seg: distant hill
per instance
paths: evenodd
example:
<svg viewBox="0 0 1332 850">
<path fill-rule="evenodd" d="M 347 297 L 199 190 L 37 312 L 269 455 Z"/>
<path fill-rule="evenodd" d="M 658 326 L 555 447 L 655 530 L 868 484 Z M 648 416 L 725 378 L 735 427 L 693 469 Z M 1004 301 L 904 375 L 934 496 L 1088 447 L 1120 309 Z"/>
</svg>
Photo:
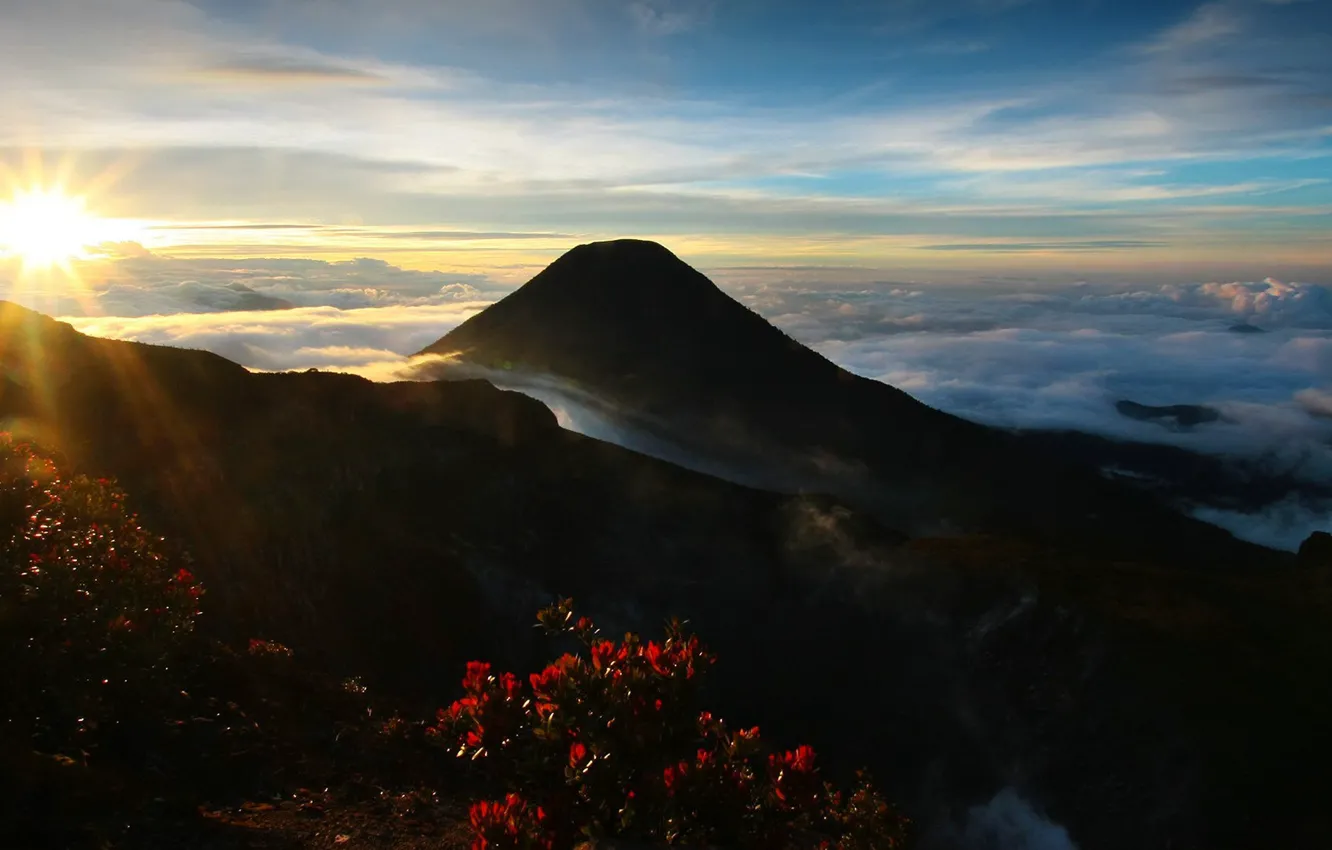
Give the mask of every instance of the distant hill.
<svg viewBox="0 0 1332 850">
<path fill-rule="evenodd" d="M 1233 333 L 1244 334 L 1255 334 L 1266 333 L 1265 329 L 1246 322 L 1241 322 L 1230 326 L 1228 330 Z"/>
<path fill-rule="evenodd" d="M 1264 556 L 1254 547 L 1236 542 L 1228 533 L 1184 516 L 1075 462 L 1036 449 L 1004 432 L 975 424 L 927 406 L 896 388 L 849 373 L 792 339 L 729 296 L 661 245 L 633 239 L 576 246 L 515 292 L 458 326 L 422 353 L 455 354 L 468 362 L 516 374 L 554 375 L 603 400 L 629 429 L 651 431 L 723 468 L 729 465 L 747 480 L 766 475 L 771 486 L 832 492 L 909 534 L 995 533 L 1049 542 L 1090 540 L 1126 554 L 1165 553 L 1175 562 L 1205 561 L 1210 565 Z"/>
<path fill-rule="evenodd" d="M 1115 405 L 1117 412 L 1124 417 L 1141 421 L 1157 422 L 1178 429 L 1190 429 L 1198 425 L 1219 421 L 1221 417 L 1220 411 L 1205 405 L 1182 404 L 1159 406 L 1146 405 L 1126 399 L 1117 401 Z"/>
</svg>

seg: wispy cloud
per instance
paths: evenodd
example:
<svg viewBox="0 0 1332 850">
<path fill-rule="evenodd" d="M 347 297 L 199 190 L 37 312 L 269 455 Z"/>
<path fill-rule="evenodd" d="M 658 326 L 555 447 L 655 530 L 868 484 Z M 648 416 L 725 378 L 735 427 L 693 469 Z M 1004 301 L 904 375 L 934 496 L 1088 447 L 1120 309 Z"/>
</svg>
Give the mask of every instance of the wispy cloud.
<svg viewBox="0 0 1332 850">
<path fill-rule="evenodd" d="M 628 5 L 629 14 L 640 31 L 655 36 L 671 36 L 691 31 L 704 24 L 712 15 L 712 4 L 706 0 L 636 0 Z"/>
<path fill-rule="evenodd" d="M 300 85 L 334 85 L 357 84 L 382 85 L 391 82 L 390 78 L 367 68 L 290 55 L 256 55 L 249 57 L 242 56 L 200 68 L 192 74 L 193 78 L 205 82 L 230 82 L 263 86 Z"/>
<path fill-rule="evenodd" d="M 404 366 L 405 355 L 420 349 L 477 312 L 484 304 L 445 304 L 342 309 L 330 307 L 310 307 L 279 311 L 208 313 L 181 313 L 135 317 L 65 317 L 75 328 L 92 335 L 209 350 L 255 370 L 276 371 L 315 368 L 383 374 L 383 365 Z"/>
<path fill-rule="evenodd" d="M 324 233 L 392 246 L 415 241 L 541 240 L 533 234 L 678 233 L 695 221 L 694 237 L 716 232 L 917 233 L 939 244 L 980 243 L 985 236 L 1022 242 L 1231 240 L 1206 219 L 1146 238 L 1162 215 L 1184 216 L 1186 199 L 1244 197 L 1248 207 L 1268 206 L 1263 195 L 1292 194 L 1281 206 L 1311 208 L 1332 200 L 1318 166 L 1332 154 L 1332 102 L 1324 103 L 1332 53 L 1315 34 L 1290 33 L 1286 7 L 1234 2 L 1208 3 L 1157 32 L 1093 53 L 1073 69 L 952 75 L 936 88 L 901 88 L 889 71 L 876 91 L 857 98 L 804 97 L 791 85 L 780 100 L 760 81 L 732 77 L 727 85 L 701 86 L 681 69 L 677 85 L 644 91 L 618 73 L 625 58 L 610 47 L 585 54 L 579 65 L 604 70 L 543 80 L 517 57 L 482 68 L 465 49 L 422 58 L 417 47 L 373 53 L 351 26 L 372 16 L 360 0 L 273 7 L 268 14 L 282 25 L 262 30 L 223 4 L 195 6 L 170 0 L 53 0 L 45 4 L 7 3 L 0 58 L 10 94 L 0 105 L 0 141 L 19 163 L 32 148 L 73 153 L 90 180 L 116 175 L 107 213 L 159 220 L 375 225 L 382 231 Z M 611 15 L 575 0 L 544 8 L 508 0 L 496 10 L 393 0 L 378 18 L 410 20 L 453 45 L 461 32 L 492 33 L 479 19 L 521 10 L 561 35 L 633 24 L 700 50 L 693 38 L 732 39 L 736 10 L 707 3 L 623 3 Z M 903 19 L 989 20 L 1026 11 L 1024 4 L 977 2 L 903 5 Z M 1274 244 L 1298 244 L 1302 263 L 1327 250 L 1287 219 L 1259 212 L 1250 220 L 1251 238 L 1270 233 Z M 959 64 L 1002 61 L 991 41 L 966 29 L 920 42 L 949 48 Z M 1096 204 L 1111 211 L 1099 233 L 1060 218 Z M 337 33 L 321 45 L 289 36 L 312 32 Z M 471 68 L 444 65 L 455 54 L 473 58 Z M 898 56 L 905 74 L 923 57 Z M 1205 177 L 1187 173 L 1200 163 L 1215 166 Z M 864 91 L 864 79 L 846 80 L 845 91 Z M 1006 220 L 1004 233 L 976 222 Z"/>
<path fill-rule="evenodd" d="M 1088 241 L 1050 242 L 1007 242 L 942 244 L 921 246 L 922 250 L 939 251 L 969 251 L 1007 253 L 1091 252 L 1165 247 L 1168 243 L 1158 241 L 1126 240 L 1092 240 Z"/>
<path fill-rule="evenodd" d="M 1158 35 L 1142 46 L 1143 50 L 1152 53 L 1176 53 L 1205 45 L 1212 45 L 1236 35 L 1242 31 L 1245 20 L 1242 10 L 1244 4 L 1230 0 L 1215 0 L 1198 6 L 1183 20 Z"/>
</svg>

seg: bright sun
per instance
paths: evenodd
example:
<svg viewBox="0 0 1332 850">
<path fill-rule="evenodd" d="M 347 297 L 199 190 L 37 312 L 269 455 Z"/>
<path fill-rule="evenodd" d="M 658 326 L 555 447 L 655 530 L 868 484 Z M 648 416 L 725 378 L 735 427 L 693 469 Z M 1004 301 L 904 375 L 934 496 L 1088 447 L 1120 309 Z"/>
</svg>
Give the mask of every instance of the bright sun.
<svg viewBox="0 0 1332 850">
<path fill-rule="evenodd" d="M 0 202 L 0 251 L 20 258 L 26 268 L 48 268 L 56 265 L 65 266 L 72 259 L 80 255 L 86 246 L 94 242 L 97 219 L 85 210 L 83 199 L 67 196 L 57 189 L 17 190 L 9 202 Z"/>
</svg>

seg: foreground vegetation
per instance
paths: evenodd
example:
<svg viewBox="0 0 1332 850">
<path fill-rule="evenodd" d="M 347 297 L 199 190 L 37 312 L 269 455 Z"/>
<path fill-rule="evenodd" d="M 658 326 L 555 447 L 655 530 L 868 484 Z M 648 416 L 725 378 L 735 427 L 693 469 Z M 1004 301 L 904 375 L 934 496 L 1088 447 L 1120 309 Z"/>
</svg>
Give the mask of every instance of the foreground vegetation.
<svg viewBox="0 0 1332 850">
<path fill-rule="evenodd" d="M 361 846 L 561 847 L 614 837 L 656 843 L 772 847 L 896 848 L 903 845 L 906 823 L 863 777 L 845 794 L 822 778 L 812 748 L 769 749 L 754 729 L 733 729 L 698 706 L 700 682 L 716 658 L 676 622 L 661 641 L 607 640 L 566 601 L 541 612 L 539 620 L 553 635 L 582 645 L 524 681 L 477 661 L 468 666 L 463 696 L 430 723 L 416 721 L 413 706 L 370 696 L 360 683 L 308 669 L 283 645 L 257 637 L 233 648 L 199 634 L 207 596 L 184 555 L 145 529 L 113 481 L 66 475 L 54 453 L 0 435 L 0 650 L 8 666 L 0 699 L 0 815 L 18 846 L 254 846 L 256 832 L 275 832 L 290 846 L 319 846 L 371 835 Z"/>
<path fill-rule="evenodd" d="M 590 619 L 575 616 L 570 599 L 541 611 L 538 622 L 554 635 L 575 637 L 582 645 L 583 655 L 566 654 L 525 681 L 510 673 L 495 674 L 487 663 L 472 662 L 463 681 L 465 696 L 441 712 L 429 736 L 461 758 L 483 763 L 493 781 L 510 789 L 504 798 L 477 804 L 470 810 L 478 848 L 493 846 L 553 847 L 582 838 L 628 837 L 638 841 L 713 846 L 899 848 L 905 839 L 905 822 L 862 776 L 847 795 L 820 777 L 812 747 L 773 751 L 761 741 L 758 728 L 734 729 L 697 705 L 699 681 L 716 659 L 677 622 L 670 624 L 661 644 L 629 633 L 620 641 L 604 639 Z"/>
</svg>

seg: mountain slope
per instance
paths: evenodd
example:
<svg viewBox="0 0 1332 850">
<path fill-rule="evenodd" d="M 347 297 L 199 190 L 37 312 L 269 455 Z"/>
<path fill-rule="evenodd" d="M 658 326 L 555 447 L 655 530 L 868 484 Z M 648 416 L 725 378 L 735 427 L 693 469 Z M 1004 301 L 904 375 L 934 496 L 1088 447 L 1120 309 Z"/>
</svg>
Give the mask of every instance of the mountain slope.
<svg viewBox="0 0 1332 850">
<path fill-rule="evenodd" d="M 576 246 L 518 290 L 467 321 L 424 350 L 426 354 L 455 354 L 467 362 L 522 375 L 554 375 L 616 408 L 626 428 L 652 431 L 717 465 L 766 474 L 774 487 L 831 491 L 912 535 L 966 532 L 998 533 L 1080 547 L 1092 542 L 1130 556 L 1156 553 L 1177 562 L 1210 563 L 1264 557 L 1256 548 L 1236 542 L 1228 533 L 1182 516 L 1087 469 L 1035 450 L 1008 434 L 932 409 L 893 387 L 853 375 L 795 341 L 734 300 L 663 247 L 646 241 L 625 240 Z"/>
<path fill-rule="evenodd" d="M 0 303 L 0 414 L 5 428 L 56 444 L 76 470 L 119 477 L 152 528 L 189 549 L 208 592 L 204 629 L 220 638 L 276 638 L 325 668 L 436 705 L 453 697 L 459 665 L 475 657 L 525 667 L 550 647 L 531 643 L 530 612 L 557 594 L 569 594 L 609 629 L 655 629 L 667 614 L 687 616 L 722 656 L 710 703 L 779 741 L 811 740 L 835 769 L 868 764 L 925 829 L 946 831 L 1002 788 L 1011 786 L 1066 827 L 1081 848 L 1324 846 L 1332 831 L 1321 804 L 1329 788 L 1312 768 L 1332 756 L 1325 734 L 1329 683 L 1309 674 L 1332 663 L 1326 635 L 1327 586 L 1317 571 L 1191 573 L 1109 561 L 1096 546 L 1055 551 L 985 538 L 908 542 L 831 498 L 783 496 L 729 484 L 561 430 L 543 405 L 478 381 L 377 384 L 337 373 L 254 374 L 211 354 L 86 337 L 46 317 Z"/>
<path fill-rule="evenodd" d="M 189 545 L 212 591 L 212 608 L 237 637 L 255 628 L 354 668 L 378 667 L 391 680 L 382 659 L 423 654 L 410 630 L 427 627 L 442 669 L 451 669 L 527 620 L 536 604 L 557 593 L 579 592 L 658 619 L 653 603 L 679 598 L 683 588 L 705 584 L 725 596 L 780 585 L 804 558 L 787 538 L 790 512 L 815 504 L 727 484 L 564 431 L 542 404 L 479 381 L 381 384 L 333 373 L 255 374 L 210 353 L 88 337 L 43 316 L 0 302 L 0 362 L 7 380 L 0 394 L 4 428 L 59 448 L 76 468 L 121 477 L 164 533 Z M 900 539 L 889 531 L 860 523 L 866 546 L 892 546 Z M 465 646 L 441 646 L 432 619 L 455 618 L 447 630 Z M 637 541 L 654 539 L 662 543 L 639 553 Z M 501 611 L 514 620 L 484 623 Z"/>
</svg>

